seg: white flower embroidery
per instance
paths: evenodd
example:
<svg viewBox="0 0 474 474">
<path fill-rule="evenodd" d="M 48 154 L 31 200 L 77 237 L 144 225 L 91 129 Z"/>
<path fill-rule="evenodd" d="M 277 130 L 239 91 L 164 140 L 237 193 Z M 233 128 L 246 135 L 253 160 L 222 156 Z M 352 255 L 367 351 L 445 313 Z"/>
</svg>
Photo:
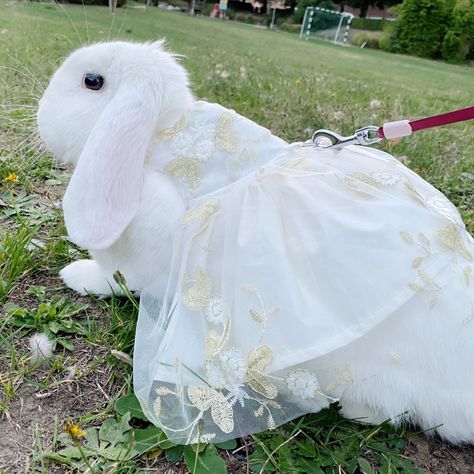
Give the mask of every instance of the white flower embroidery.
<svg viewBox="0 0 474 474">
<path fill-rule="evenodd" d="M 243 384 L 245 376 L 246 370 L 246 362 L 244 357 L 240 351 L 236 349 L 232 348 L 222 352 L 219 356 L 220 361 L 223 369 L 226 374 L 228 381 L 232 384 Z"/>
<path fill-rule="evenodd" d="M 211 297 L 207 306 L 203 311 L 206 318 L 209 323 L 216 325 L 220 324 L 224 322 L 223 309 L 223 305 L 222 298 L 215 296 Z"/>
<path fill-rule="evenodd" d="M 199 162 L 207 162 L 214 152 L 215 148 L 214 140 L 215 132 L 215 125 L 202 125 L 192 127 L 184 133 L 180 133 L 171 139 L 170 145 L 173 155 L 182 158 L 191 158 Z"/>
<path fill-rule="evenodd" d="M 372 173 L 371 175 L 377 182 L 379 184 L 383 186 L 392 186 L 396 184 L 401 181 L 401 176 L 396 174 L 388 173 Z"/>
<path fill-rule="evenodd" d="M 233 406 L 238 402 L 242 407 L 245 407 L 245 399 L 249 399 L 250 397 L 247 391 L 240 385 L 235 385 L 237 386 L 229 387 L 229 394 L 227 398 L 230 405 Z"/>
<path fill-rule="evenodd" d="M 459 225 L 464 226 L 462 219 L 459 214 L 457 210 L 453 205 L 448 199 L 441 195 L 434 195 L 429 198 L 426 201 L 427 206 L 437 213 L 449 220 Z"/>
<path fill-rule="evenodd" d="M 317 393 L 320 388 L 319 384 L 315 375 L 311 372 L 307 370 L 303 369 L 297 369 L 297 370 L 288 374 L 285 380 L 286 384 L 288 388 L 293 394 L 302 399 L 306 399 L 314 397 Z"/>
<path fill-rule="evenodd" d="M 216 433 L 205 433 L 200 435 L 196 435 L 192 440 L 190 444 L 205 444 L 209 443 L 216 437 Z M 173 471 L 168 471 L 171 472 Z"/>
<path fill-rule="evenodd" d="M 239 350 L 231 348 L 224 351 L 211 360 L 208 360 L 205 365 L 206 376 L 206 380 L 214 389 L 224 388 L 231 392 L 235 392 L 236 388 L 244 384 L 246 369 L 245 358 Z"/>
</svg>

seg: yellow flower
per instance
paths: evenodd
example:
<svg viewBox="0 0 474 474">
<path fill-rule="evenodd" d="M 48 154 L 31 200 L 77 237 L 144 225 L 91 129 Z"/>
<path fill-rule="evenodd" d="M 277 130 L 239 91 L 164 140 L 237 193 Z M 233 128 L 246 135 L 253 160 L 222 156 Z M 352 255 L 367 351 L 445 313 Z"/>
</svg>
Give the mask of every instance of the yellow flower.
<svg viewBox="0 0 474 474">
<path fill-rule="evenodd" d="M 298 78 L 295 82 L 295 85 L 298 86 L 301 84 L 301 80 L 299 79 Z"/>
<path fill-rule="evenodd" d="M 65 426 L 64 427 L 64 431 L 70 435 L 72 439 L 77 441 L 81 439 L 86 435 L 86 431 L 85 431 L 78 425 L 71 424 L 70 422 L 66 422 Z"/>
<path fill-rule="evenodd" d="M 18 178 L 16 174 L 14 173 L 10 173 L 5 179 L 6 182 L 11 182 L 9 183 L 17 182 L 18 180 Z"/>
</svg>

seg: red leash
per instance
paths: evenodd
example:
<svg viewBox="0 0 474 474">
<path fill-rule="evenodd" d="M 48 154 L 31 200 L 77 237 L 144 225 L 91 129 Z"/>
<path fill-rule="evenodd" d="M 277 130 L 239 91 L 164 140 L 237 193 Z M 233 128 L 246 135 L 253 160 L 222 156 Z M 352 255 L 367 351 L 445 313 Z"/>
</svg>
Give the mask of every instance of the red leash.
<svg viewBox="0 0 474 474">
<path fill-rule="evenodd" d="M 438 115 L 412 121 L 405 120 L 386 123 L 378 129 L 378 136 L 381 138 L 389 138 L 387 139 L 397 138 L 409 135 L 413 132 L 426 129 L 474 119 L 474 106 Z"/>
<path fill-rule="evenodd" d="M 455 123 L 474 119 L 474 106 L 438 115 L 412 121 L 406 120 L 385 123 L 382 127 L 373 126 L 369 126 L 359 129 L 352 136 L 344 137 L 332 131 L 324 129 L 315 132 L 311 140 L 302 144 L 305 146 L 315 146 L 319 148 L 332 148 L 339 149 L 345 146 L 354 144 L 359 145 L 372 145 L 384 139 L 395 139 L 410 135 L 416 131 Z"/>
</svg>

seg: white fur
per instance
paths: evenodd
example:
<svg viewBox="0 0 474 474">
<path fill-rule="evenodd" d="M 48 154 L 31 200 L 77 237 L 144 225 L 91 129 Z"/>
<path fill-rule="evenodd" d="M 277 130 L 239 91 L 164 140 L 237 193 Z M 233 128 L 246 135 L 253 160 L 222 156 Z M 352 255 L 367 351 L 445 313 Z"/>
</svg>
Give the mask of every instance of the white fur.
<svg viewBox="0 0 474 474">
<path fill-rule="evenodd" d="M 53 344 L 46 334 L 42 333 L 37 333 L 30 337 L 29 342 L 31 358 L 30 360 L 31 364 L 41 363 L 52 356 L 53 348 Z"/>
<path fill-rule="evenodd" d="M 119 291 L 112 274 L 119 269 L 132 290 L 140 290 L 153 281 L 163 289 L 168 277 L 173 236 L 186 206 L 170 179 L 146 164 L 153 131 L 173 126 L 193 101 L 185 71 L 170 53 L 163 50 L 162 43 L 142 44 L 115 42 L 95 45 L 75 51 L 55 74 L 40 104 L 38 119 L 40 132 L 47 146 L 57 158 L 77 164 L 64 200 L 65 221 L 71 240 L 89 250 L 94 260 L 80 260 L 65 267 L 60 274 L 66 284 L 81 294 L 91 293 L 107 295 Z M 412 313 L 406 311 L 403 317 L 392 316 L 390 320 L 345 348 L 321 358 L 321 365 L 333 366 L 352 359 L 357 383 L 341 385 L 339 396 L 347 416 L 377 423 L 389 417 L 396 424 L 401 414 L 408 411 L 406 418 L 426 429 L 442 424 L 437 432 L 453 442 L 474 441 L 474 355 L 471 329 L 460 336 L 446 321 L 436 321 L 428 328 L 416 316 L 417 307 L 413 305 Z M 106 86 L 102 92 L 92 92 L 81 87 L 83 74 L 96 71 L 106 77 Z M 390 350 L 398 351 L 410 356 L 400 362 L 388 359 Z"/>
</svg>

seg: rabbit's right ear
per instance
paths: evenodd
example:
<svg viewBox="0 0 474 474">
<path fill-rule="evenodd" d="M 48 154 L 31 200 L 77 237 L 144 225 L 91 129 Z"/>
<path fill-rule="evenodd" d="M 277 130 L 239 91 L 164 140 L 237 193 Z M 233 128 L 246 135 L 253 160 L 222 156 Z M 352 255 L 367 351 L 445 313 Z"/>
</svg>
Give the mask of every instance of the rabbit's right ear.
<svg viewBox="0 0 474 474">
<path fill-rule="evenodd" d="M 122 85 L 100 116 L 85 145 L 63 199 L 64 218 L 69 237 L 75 243 L 81 247 L 91 250 L 103 249 L 112 245 L 120 236 L 138 211 L 143 180 L 143 167 L 148 147 L 155 128 L 160 105 L 155 88 L 151 86 L 133 87 Z"/>
</svg>

